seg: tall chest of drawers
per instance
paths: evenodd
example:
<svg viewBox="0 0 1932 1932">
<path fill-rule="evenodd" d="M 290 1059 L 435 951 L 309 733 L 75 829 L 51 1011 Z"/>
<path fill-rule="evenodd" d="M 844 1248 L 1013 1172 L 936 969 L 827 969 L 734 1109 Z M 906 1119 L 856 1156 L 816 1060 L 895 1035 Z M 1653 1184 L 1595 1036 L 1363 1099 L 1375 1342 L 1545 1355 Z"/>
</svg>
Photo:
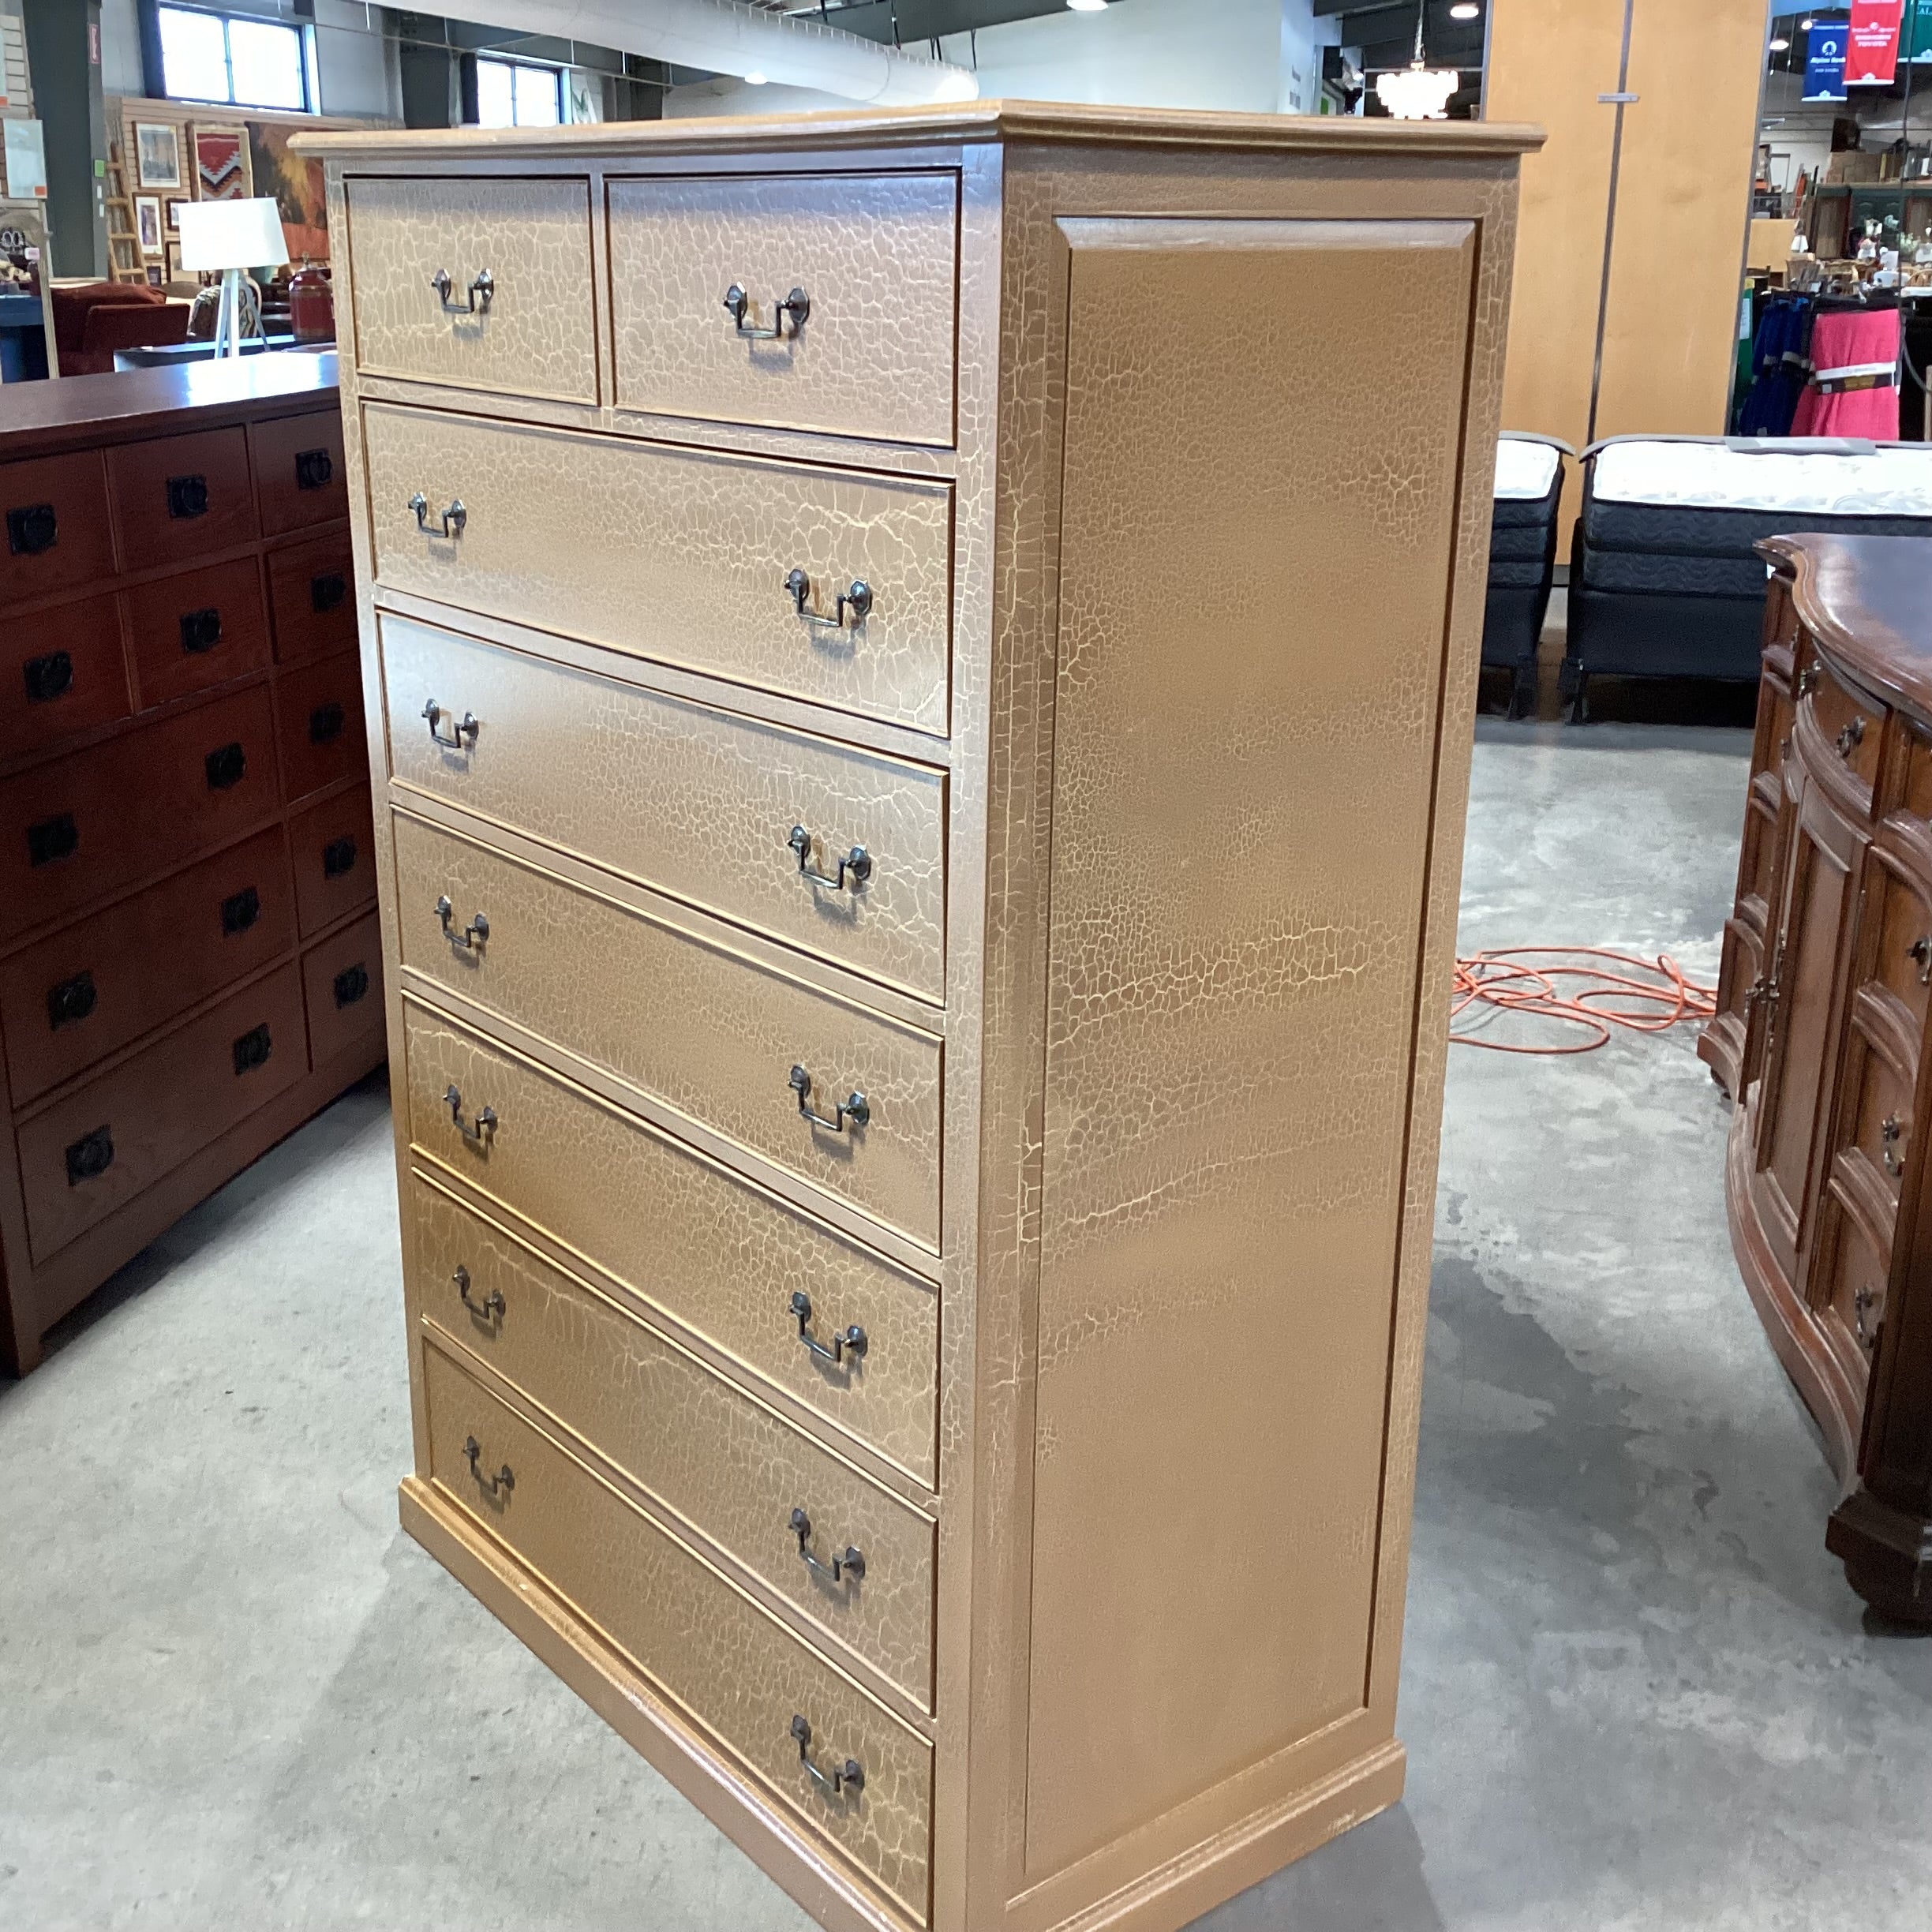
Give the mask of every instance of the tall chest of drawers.
<svg viewBox="0 0 1932 1932">
<path fill-rule="evenodd" d="M 184 1212 L 380 1061 L 385 1050 L 373 845 L 335 358 L 290 354 L 9 388 L 0 431 L 0 876 L 9 920 L 0 942 L 0 1055 L 12 1137 L 0 1170 L 0 1364 L 20 1374 L 39 1361 L 45 1331 Z"/>
<path fill-rule="evenodd" d="M 957 1931 L 1180 1923 L 1399 1794 L 1394 1718 L 1447 1005 L 1518 158 L 1534 133 L 972 104 L 962 109 L 511 134 L 322 136 L 353 370 L 345 377 L 371 757 L 384 774 L 381 893 L 417 1441 L 402 1513 L 416 1537 L 826 1924 Z"/>
</svg>

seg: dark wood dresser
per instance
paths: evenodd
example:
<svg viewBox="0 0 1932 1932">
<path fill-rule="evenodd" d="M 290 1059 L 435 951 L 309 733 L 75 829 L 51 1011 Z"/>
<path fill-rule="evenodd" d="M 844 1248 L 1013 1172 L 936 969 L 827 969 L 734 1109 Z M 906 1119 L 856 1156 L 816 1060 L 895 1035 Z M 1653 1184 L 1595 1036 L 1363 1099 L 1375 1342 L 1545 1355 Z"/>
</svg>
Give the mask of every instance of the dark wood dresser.
<svg viewBox="0 0 1932 1932">
<path fill-rule="evenodd" d="M 384 1058 L 380 956 L 341 421 L 333 356 L 286 354 L 8 388 L 0 408 L 0 1069 L 12 1132 L 0 1171 L 0 1360 L 17 1375 L 38 1362 L 43 1331 L 179 1216 Z"/>
<path fill-rule="evenodd" d="M 1932 1200 L 1916 1122 L 1932 1118 L 1926 1036 L 1932 987 L 1932 541 L 1905 537 L 1774 537 L 1758 546 L 1772 565 L 1756 738 L 1735 905 L 1726 932 L 1717 1013 L 1698 1049 L 1737 1106 L 1729 1140 L 1726 1200 L 1742 1275 L 1771 1340 L 1822 1431 L 1826 1451 L 1847 1492 L 1826 1537 L 1855 1588 L 1887 1615 L 1932 1623 Z"/>
</svg>

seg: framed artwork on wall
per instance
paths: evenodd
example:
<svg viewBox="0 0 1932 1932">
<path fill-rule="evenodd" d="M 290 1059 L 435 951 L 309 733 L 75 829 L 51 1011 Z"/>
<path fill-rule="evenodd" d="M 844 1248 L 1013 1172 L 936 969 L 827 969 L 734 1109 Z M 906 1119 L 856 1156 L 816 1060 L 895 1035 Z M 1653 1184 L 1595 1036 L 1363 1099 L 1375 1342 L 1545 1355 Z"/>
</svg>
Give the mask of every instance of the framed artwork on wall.
<svg viewBox="0 0 1932 1932">
<path fill-rule="evenodd" d="M 164 230 L 167 235 L 171 237 L 179 235 L 178 210 L 189 197 L 174 197 L 166 200 L 164 211 Z"/>
<path fill-rule="evenodd" d="M 249 152 L 246 131 L 243 126 L 197 123 L 193 131 L 197 196 L 203 200 L 249 198 L 253 192 Z"/>
<path fill-rule="evenodd" d="M 179 131 L 174 123 L 135 123 L 137 184 L 141 189 L 180 190 L 184 185 L 181 166 Z"/>
<path fill-rule="evenodd" d="M 163 248 L 162 201 L 159 196 L 142 194 L 134 197 L 134 208 L 139 246 L 144 256 L 162 254 Z"/>
<path fill-rule="evenodd" d="M 165 265 L 160 262 L 149 262 L 144 264 L 146 280 L 149 286 L 159 289 L 165 286 Z"/>
<path fill-rule="evenodd" d="M 300 129 L 294 124 L 249 122 L 253 193 L 276 200 L 291 262 L 298 262 L 304 255 L 325 262 L 329 254 L 323 166 L 320 159 L 290 152 L 288 141 Z"/>
</svg>

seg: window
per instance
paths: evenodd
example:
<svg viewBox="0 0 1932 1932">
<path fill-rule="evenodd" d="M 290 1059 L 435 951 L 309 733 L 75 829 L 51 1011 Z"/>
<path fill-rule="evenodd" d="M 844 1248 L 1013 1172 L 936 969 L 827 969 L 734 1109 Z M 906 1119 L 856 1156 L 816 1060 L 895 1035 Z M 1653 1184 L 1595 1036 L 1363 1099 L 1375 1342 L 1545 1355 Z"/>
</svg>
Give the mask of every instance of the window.
<svg viewBox="0 0 1932 1932">
<path fill-rule="evenodd" d="M 274 21 L 230 17 L 163 6 L 158 9 L 166 90 L 170 97 L 304 111 L 313 111 L 304 31 Z"/>
<path fill-rule="evenodd" d="M 477 63 L 478 125 L 485 127 L 555 125 L 561 124 L 561 73 L 553 68 L 480 57 Z"/>
</svg>

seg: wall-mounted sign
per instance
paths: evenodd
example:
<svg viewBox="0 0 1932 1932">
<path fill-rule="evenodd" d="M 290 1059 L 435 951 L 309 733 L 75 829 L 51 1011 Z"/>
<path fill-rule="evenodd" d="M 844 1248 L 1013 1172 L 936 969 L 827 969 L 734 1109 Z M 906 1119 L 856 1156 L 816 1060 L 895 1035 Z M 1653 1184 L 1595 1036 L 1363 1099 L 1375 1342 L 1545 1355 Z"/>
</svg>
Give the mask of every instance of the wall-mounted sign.
<svg viewBox="0 0 1932 1932">
<path fill-rule="evenodd" d="M 1895 79 L 1904 0 L 1852 0 L 1849 42 L 1844 76 L 1848 84 L 1889 84 Z"/>
<path fill-rule="evenodd" d="M 1807 100 L 1839 100 L 1846 98 L 1845 73 L 1850 24 L 1848 20 L 1815 20 L 1807 31 L 1807 65 L 1803 98 Z"/>
</svg>

